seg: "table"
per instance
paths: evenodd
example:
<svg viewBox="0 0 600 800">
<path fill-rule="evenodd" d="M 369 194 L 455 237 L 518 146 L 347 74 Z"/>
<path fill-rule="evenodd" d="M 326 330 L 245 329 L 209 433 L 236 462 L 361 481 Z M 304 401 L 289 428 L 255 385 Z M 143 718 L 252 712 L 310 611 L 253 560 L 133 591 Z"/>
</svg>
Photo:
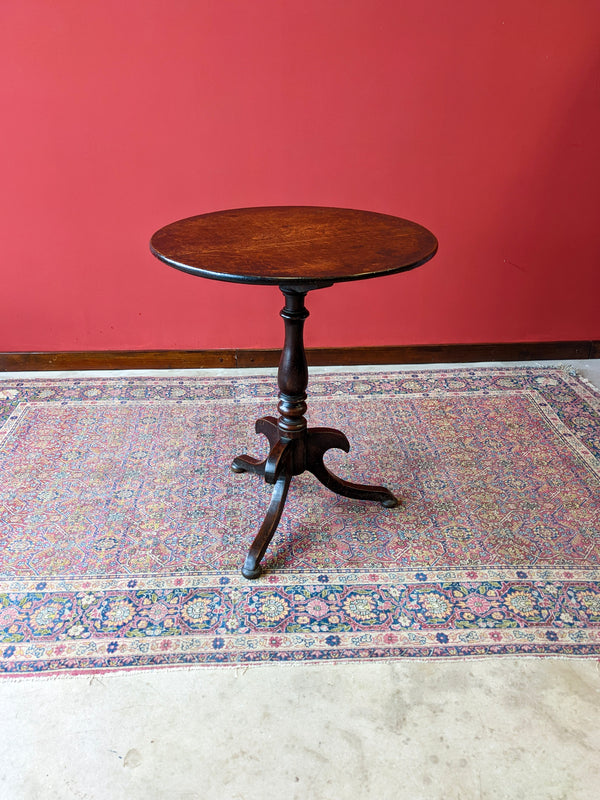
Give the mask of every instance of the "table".
<svg viewBox="0 0 600 800">
<path fill-rule="evenodd" d="M 179 220 L 160 229 L 152 237 L 150 246 L 153 254 L 168 265 L 193 275 L 230 282 L 278 286 L 286 299 L 281 313 L 285 334 L 278 372 L 278 418 L 268 416 L 256 420 L 255 431 L 267 437 L 270 447 L 268 458 L 262 460 L 246 455 L 237 456 L 232 463 L 233 472 L 257 474 L 274 487 L 266 515 L 244 562 L 242 573 L 247 579 L 256 579 L 261 573 L 260 563 L 280 521 L 291 479 L 307 470 L 331 491 L 346 497 L 378 502 L 387 507 L 395 507 L 399 501 L 387 488 L 348 482 L 333 474 L 324 464 L 323 457 L 328 449 L 337 448 L 349 453 L 350 444 L 343 432 L 327 427 L 308 428 L 305 417 L 308 371 L 303 339 L 304 323 L 309 314 L 304 304 L 307 292 L 338 283 L 394 274 L 420 266 L 433 257 L 438 249 L 435 235 L 419 224 L 389 215 L 350 209 L 302 206 L 281 206 L 225 210 Z"/>
</svg>

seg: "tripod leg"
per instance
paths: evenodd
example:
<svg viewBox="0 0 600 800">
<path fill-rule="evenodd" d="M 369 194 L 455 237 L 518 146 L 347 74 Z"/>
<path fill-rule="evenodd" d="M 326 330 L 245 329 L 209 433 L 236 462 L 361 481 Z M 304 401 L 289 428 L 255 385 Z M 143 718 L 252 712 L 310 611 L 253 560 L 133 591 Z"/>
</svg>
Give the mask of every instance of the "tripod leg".
<svg viewBox="0 0 600 800">
<path fill-rule="evenodd" d="M 234 458 L 231 467 L 232 471 L 239 473 L 248 472 L 264 476 L 266 463 L 268 459 L 258 459 L 248 455 L 242 455 Z M 261 433 L 266 436 L 272 449 L 278 440 L 279 436 L 276 418 L 270 416 L 257 419 L 255 426 L 256 433 Z"/>
<path fill-rule="evenodd" d="M 261 573 L 260 562 L 278 526 L 286 500 L 291 478 L 290 474 L 283 472 L 277 479 L 273 491 L 269 507 L 266 516 L 245 560 L 242 570 L 242 575 L 249 579 L 256 579 Z"/>
<path fill-rule="evenodd" d="M 400 503 L 387 488 L 380 486 L 372 486 L 348 482 L 337 476 L 328 469 L 323 462 L 323 455 L 329 449 L 334 448 L 349 451 L 349 444 L 345 435 L 337 430 L 328 428 L 314 428 L 307 431 L 307 469 L 326 487 L 337 494 L 354 499 L 376 501 L 387 507 L 395 507 Z"/>
</svg>

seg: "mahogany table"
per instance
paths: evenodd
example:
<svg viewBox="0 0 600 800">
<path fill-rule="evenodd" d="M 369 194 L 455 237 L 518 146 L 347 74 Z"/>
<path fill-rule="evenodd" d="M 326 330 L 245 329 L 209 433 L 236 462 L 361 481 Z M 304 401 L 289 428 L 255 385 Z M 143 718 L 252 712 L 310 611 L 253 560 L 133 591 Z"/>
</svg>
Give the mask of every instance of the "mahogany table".
<svg viewBox="0 0 600 800">
<path fill-rule="evenodd" d="M 231 282 L 279 286 L 285 298 L 285 305 L 281 312 L 285 328 L 285 338 L 278 371 L 278 418 L 270 416 L 257 419 L 255 431 L 266 436 L 272 449 L 264 461 L 243 454 L 233 459 L 232 470 L 257 474 L 274 487 L 267 513 L 245 560 L 241 573 L 247 578 L 257 578 L 261 572 L 260 562 L 274 534 L 282 514 L 291 478 L 308 470 L 331 491 L 347 497 L 378 502 L 388 507 L 395 507 L 399 502 L 387 488 L 347 482 L 330 472 L 323 462 L 324 453 L 334 447 L 349 453 L 350 446 L 347 437 L 338 430 L 324 427 L 308 428 L 305 416 L 308 372 L 303 340 L 304 322 L 309 315 L 304 302 L 308 291 L 331 286 L 336 283 L 389 275 L 418 267 L 433 257 L 437 249 L 437 240 L 431 232 L 416 223 L 392 216 L 357 210 L 320 207 L 261 207 L 214 212 L 177 221 L 157 231 L 151 239 L 151 251 L 158 258 L 172 267 L 202 277 Z"/>
</svg>

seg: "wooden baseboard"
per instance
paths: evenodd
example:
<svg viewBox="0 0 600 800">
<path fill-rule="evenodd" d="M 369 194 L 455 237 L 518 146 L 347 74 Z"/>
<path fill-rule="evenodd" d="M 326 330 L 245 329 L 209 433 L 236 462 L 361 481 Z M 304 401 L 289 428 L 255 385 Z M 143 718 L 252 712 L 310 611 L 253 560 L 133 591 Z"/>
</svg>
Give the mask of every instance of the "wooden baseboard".
<svg viewBox="0 0 600 800">
<path fill-rule="evenodd" d="M 561 341 L 555 342 L 501 343 L 323 348 L 307 348 L 308 365 L 317 366 L 393 364 L 470 363 L 477 362 L 559 360 L 600 358 L 600 341 Z M 187 351 L 177 350 L 140 351 L 40 352 L 0 352 L 0 372 L 10 371 L 156 369 L 245 368 L 278 366 L 280 350 L 232 349 Z"/>
<path fill-rule="evenodd" d="M 236 367 L 236 351 L 231 350 L 178 351 L 160 350 L 158 351 L 107 351 L 0 353 L 0 371 L 83 370 L 155 369 L 219 368 Z"/>
</svg>

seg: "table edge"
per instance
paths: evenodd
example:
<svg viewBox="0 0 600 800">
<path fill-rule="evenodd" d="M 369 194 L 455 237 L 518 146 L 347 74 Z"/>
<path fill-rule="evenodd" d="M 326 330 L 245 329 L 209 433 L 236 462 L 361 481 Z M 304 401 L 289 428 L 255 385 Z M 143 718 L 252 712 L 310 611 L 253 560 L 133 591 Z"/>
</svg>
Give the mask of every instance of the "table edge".
<svg viewBox="0 0 600 800">
<path fill-rule="evenodd" d="M 430 253 L 417 261 L 408 265 L 375 271 L 368 271 L 362 274 L 354 274 L 346 276 L 332 276 L 320 278 L 301 276 L 294 277 L 286 276 L 258 276 L 216 273 L 208 269 L 190 266 L 169 258 L 157 251 L 150 241 L 150 251 L 157 259 L 171 267 L 188 274 L 222 282 L 255 285 L 284 286 L 300 286 L 309 284 L 316 287 L 327 287 L 337 283 L 348 282 L 388 276 L 412 270 L 430 261 L 436 254 L 438 250 L 438 242 L 435 236 L 431 234 L 436 242 Z"/>
</svg>

